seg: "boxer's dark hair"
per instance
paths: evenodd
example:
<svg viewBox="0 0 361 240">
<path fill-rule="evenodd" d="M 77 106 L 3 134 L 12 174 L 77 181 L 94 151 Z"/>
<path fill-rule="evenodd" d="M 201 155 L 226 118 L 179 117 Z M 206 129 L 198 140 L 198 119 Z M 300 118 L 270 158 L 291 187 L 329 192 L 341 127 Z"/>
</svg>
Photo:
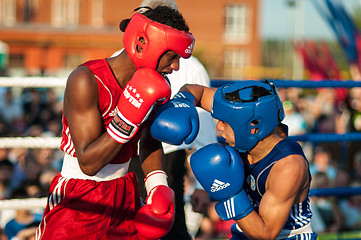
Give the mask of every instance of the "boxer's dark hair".
<svg viewBox="0 0 361 240">
<path fill-rule="evenodd" d="M 189 28 L 185 20 L 180 12 L 174 9 L 170 8 L 166 6 L 157 6 L 156 8 L 144 7 L 139 7 L 133 10 L 137 11 L 141 9 L 148 9 L 142 12 L 140 13 L 144 15 L 148 18 L 152 20 L 169 26 L 179 30 L 189 32 Z M 120 22 L 119 27 L 122 32 L 124 32 L 127 26 L 130 21 L 130 19 L 125 19 Z"/>
</svg>

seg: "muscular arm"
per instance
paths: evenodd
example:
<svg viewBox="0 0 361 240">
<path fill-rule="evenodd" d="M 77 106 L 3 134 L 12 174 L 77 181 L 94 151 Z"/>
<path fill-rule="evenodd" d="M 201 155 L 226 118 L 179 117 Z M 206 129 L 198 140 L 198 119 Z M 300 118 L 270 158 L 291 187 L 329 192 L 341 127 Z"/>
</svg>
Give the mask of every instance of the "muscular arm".
<svg viewBox="0 0 361 240">
<path fill-rule="evenodd" d="M 68 121 L 70 133 L 75 147 L 76 153 L 81 170 L 86 174 L 91 176 L 96 174 L 100 169 L 112 160 L 122 147 L 122 144 L 119 144 L 110 138 L 106 132 L 102 133 L 102 117 L 98 107 L 98 86 L 95 78 L 88 68 L 81 66 L 76 69 L 69 77 L 67 83 L 64 96 L 64 106 L 63 108 L 64 114 Z"/>
<path fill-rule="evenodd" d="M 155 170 L 162 169 L 163 169 L 164 154 L 163 151 L 161 143 L 153 138 L 150 133 L 149 128 L 150 127 L 148 127 L 143 130 L 141 139 L 139 145 L 140 152 L 139 155 L 140 163 L 141 161 L 143 171 L 145 176 L 149 173 Z"/>
<path fill-rule="evenodd" d="M 212 88 L 194 84 L 187 84 L 183 86 L 182 87 L 179 91 L 186 91 L 192 93 L 195 97 L 198 106 L 209 112 L 211 111 L 211 107 L 212 107 L 214 93 L 216 90 L 216 88 Z"/>
<path fill-rule="evenodd" d="M 291 155 L 277 162 L 273 167 L 268 177 L 266 185 L 266 191 L 261 201 L 259 208 L 259 215 L 254 211 L 246 217 L 237 221 L 237 223 L 248 237 L 251 239 L 275 239 L 282 229 L 289 215 L 293 204 L 302 202 L 307 197 L 308 191 L 308 183 L 309 179 L 308 172 L 308 166 L 304 158 L 298 155 Z"/>
</svg>

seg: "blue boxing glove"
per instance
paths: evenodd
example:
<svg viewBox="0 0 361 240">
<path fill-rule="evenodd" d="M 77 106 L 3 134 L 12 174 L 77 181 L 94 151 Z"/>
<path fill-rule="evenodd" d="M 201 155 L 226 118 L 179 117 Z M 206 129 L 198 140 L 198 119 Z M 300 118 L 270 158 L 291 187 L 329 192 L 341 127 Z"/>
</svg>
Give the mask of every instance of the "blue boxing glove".
<svg viewBox="0 0 361 240">
<path fill-rule="evenodd" d="M 254 210 L 243 188 L 244 178 L 245 178 L 243 162 L 238 152 L 231 146 L 224 146 L 219 143 L 214 143 L 206 146 L 193 153 L 191 156 L 190 161 L 191 168 L 195 176 L 204 189 L 209 193 L 211 200 L 215 201 L 219 201 L 215 207 L 218 215 L 224 220 L 236 219 L 236 220 L 246 216 Z"/>
<path fill-rule="evenodd" d="M 156 139 L 163 142 L 174 145 L 181 145 L 184 141 L 187 145 L 193 142 L 197 135 L 199 130 L 199 120 L 197 111 L 195 107 L 195 97 L 191 93 L 187 92 L 180 92 L 173 96 L 175 97 L 159 107 L 154 115 L 150 129 L 151 135 Z"/>
<path fill-rule="evenodd" d="M 216 203 L 215 208 L 216 211 L 220 218 L 225 221 L 233 219 L 234 220 L 238 220 L 245 217 L 250 214 L 253 210 L 254 209 L 250 201 L 249 200 L 247 195 L 243 189 L 239 192 L 239 193 L 224 200 L 222 200 Z"/>
<path fill-rule="evenodd" d="M 190 165 L 195 176 L 204 189 L 209 193 L 211 200 L 216 201 L 222 200 L 234 195 L 241 191 L 244 181 L 244 168 L 242 160 L 238 152 L 233 148 L 229 146 L 224 146 L 219 143 L 212 143 L 201 148 L 192 154 L 190 160 Z"/>
</svg>

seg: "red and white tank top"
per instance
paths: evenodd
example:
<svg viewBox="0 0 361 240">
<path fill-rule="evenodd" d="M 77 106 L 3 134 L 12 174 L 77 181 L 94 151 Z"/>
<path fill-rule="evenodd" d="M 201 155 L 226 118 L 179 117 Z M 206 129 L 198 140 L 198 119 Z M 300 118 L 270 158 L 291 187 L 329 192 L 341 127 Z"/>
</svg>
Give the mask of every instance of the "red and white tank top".
<svg viewBox="0 0 361 240">
<path fill-rule="evenodd" d="M 103 132 L 106 132 L 106 127 L 114 117 L 115 112 L 114 110 L 118 102 L 118 100 L 123 93 L 123 90 L 115 78 L 106 60 L 106 59 L 95 60 L 89 61 L 81 65 L 88 67 L 94 74 L 97 80 L 98 85 L 99 99 L 99 110 L 101 114 L 103 121 Z M 127 162 L 132 157 L 137 156 L 137 143 L 140 138 L 142 128 L 140 128 L 136 135 L 127 143 L 124 145 L 118 154 L 110 163 L 114 164 Z M 63 124 L 62 135 L 62 139 L 60 149 L 66 153 L 71 156 L 76 157 L 74 145 L 69 131 L 67 118 L 63 115 L 62 124 Z"/>
</svg>

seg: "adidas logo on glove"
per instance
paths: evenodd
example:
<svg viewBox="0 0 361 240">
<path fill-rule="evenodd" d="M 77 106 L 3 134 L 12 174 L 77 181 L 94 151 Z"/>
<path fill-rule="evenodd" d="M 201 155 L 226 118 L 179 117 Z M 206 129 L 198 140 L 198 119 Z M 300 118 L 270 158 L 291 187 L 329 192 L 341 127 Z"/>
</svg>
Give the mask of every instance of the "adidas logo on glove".
<svg viewBox="0 0 361 240">
<path fill-rule="evenodd" d="M 213 183 L 212 184 L 211 188 L 211 192 L 216 192 L 224 189 L 229 186 L 230 186 L 230 183 L 225 183 L 216 179 L 215 179 Z"/>
<path fill-rule="evenodd" d="M 171 102 L 175 108 L 189 108 L 191 107 L 187 104 L 182 102 L 173 101 Z"/>
</svg>

